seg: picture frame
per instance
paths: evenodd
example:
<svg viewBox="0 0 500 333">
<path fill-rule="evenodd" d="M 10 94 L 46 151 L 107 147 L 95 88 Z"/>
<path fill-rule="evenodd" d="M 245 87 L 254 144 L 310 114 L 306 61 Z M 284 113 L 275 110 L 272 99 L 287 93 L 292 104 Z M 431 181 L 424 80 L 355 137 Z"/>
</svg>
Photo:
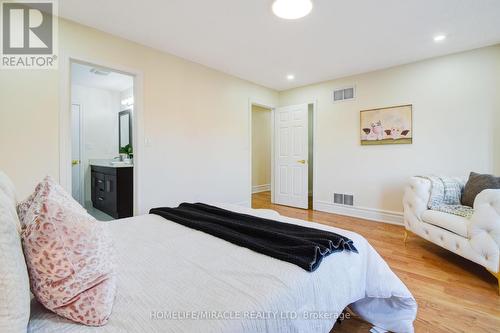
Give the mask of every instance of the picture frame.
<svg viewBox="0 0 500 333">
<path fill-rule="evenodd" d="M 361 145 L 381 145 L 404 144 L 413 144 L 413 109 L 412 104 L 408 104 L 365 110 L 360 111 L 360 141 Z"/>
</svg>

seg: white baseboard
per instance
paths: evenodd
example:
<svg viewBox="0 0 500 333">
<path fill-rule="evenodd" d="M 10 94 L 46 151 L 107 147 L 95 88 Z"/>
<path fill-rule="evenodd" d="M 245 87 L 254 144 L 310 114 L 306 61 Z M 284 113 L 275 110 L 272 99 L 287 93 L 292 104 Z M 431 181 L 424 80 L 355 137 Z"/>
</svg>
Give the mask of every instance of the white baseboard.
<svg viewBox="0 0 500 333">
<path fill-rule="evenodd" d="M 374 221 L 403 226 L 404 224 L 403 213 L 397 212 L 380 210 L 369 208 L 350 206 L 340 205 L 322 201 L 314 201 L 313 205 L 315 210 L 331 213 L 365 219 Z"/>
<path fill-rule="evenodd" d="M 270 191 L 271 185 L 269 184 L 265 184 L 261 185 L 257 185 L 252 187 L 252 193 L 257 193 Z"/>
</svg>

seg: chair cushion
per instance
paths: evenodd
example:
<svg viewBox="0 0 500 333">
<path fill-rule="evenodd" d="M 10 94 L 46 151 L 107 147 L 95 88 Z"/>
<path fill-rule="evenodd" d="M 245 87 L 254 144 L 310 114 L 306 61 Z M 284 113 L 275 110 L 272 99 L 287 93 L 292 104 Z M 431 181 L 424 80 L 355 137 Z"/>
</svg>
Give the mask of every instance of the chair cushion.
<svg viewBox="0 0 500 333">
<path fill-rule="evenodd" d="M 466 218 L 460 216 L 433 210 L 427 210 L 423 212 L 421 217 L 423 221 L 427 223 L 447 230 L 468 239 L 468 225 L 470 222 L 470 220 Z"/>
<path fill-rule="evenodd" d="M 0 332 L 26 332 L 30 314 L 30 295 L 28 273 L 22 249 L 19 231 L 18 229 L 19 223 L 16 211 L 15 204 L 14 190 L 11 181 L 0 171 Z"/>
<path fill-rule="evenodd" d="M 76 322 L 91 326 L 100 326 L 106 324 L 111 313 L 115 295 L 116 281 L 112 259 L 112 246 L 111 241 L 104 227 L 92 217 L 58 184 L 48 177 L 37 188 L 38 192 L 34 196 L 31 204 L 25 213 L 23 224 L 22 242 L 30 277 L 31 289 L 37 300 L 48 309 L 61 316 Z"/>
</svg>

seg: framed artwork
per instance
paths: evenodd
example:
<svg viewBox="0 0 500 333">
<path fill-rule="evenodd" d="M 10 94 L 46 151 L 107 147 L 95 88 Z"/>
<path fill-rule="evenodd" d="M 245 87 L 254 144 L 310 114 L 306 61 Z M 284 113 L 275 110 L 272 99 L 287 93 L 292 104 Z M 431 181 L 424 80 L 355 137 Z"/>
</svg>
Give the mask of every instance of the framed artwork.
<svg viewBox="0 0 500 333">
<path fill-rule="evenodd" d="M 382 108 L 360 111 L 360 125 L 361 145 L 376 145 L 399 144 L 412 144 L 413 133 L 412 122 L 412 105 L 397 106 Z"/>
</svg>

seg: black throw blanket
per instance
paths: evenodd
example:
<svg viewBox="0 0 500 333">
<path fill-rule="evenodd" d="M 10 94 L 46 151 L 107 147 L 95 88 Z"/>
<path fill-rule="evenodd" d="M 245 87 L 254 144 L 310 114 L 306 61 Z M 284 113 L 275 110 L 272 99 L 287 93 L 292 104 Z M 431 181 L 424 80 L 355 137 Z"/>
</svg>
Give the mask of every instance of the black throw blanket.
<svg viewBox="0 0 500 333">
<path fill-rule="evenodd" d="M 159 208 L 151 209 L 150 214 L 156 214 L 166 219 L 220 238 L 232 243 L 252 250 L 296 265 L 310 272 L 318 268 L 323 258 L 332 253 L 345 250 L 357 253 L 353 241 L 343 236 L 330 232 L 271 220 L 250 215 L 238 213 L 201 203 L 192 204 L 188 203 L 183 203 L 176 208 Z"/>
</svg>

